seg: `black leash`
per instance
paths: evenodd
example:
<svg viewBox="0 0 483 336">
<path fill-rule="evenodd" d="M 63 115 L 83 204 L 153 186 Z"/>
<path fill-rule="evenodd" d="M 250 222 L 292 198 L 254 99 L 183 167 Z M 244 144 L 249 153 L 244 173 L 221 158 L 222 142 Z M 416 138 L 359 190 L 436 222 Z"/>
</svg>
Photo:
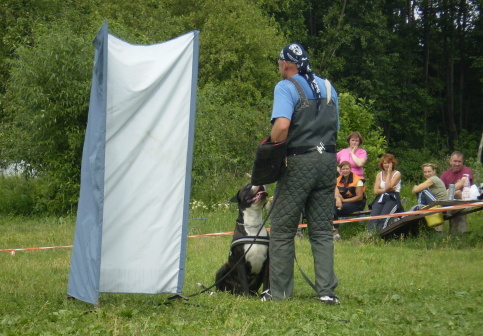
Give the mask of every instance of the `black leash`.
<svg viewBox="0 0 483 336">
<path fill-rule="evenodd" d="M 298 268 L 300 272 L 306 281 L 312 288 L 315 292 L 317 295 L 317 291 L 315 285 L 308 277 L 302 269 L 298 262 L 296 255 L 296 253 L 294 257 L 294 258 Z"/>
<path fill-rule="evenodd" d="M 265 225 L 274 207 L 278 197 L 274 197 L 273 203 L 257 233 L 254 237 L 250 245 L 243 255 L 225 275 L 217 281 L 208 287 L 203 286 L 204 288 L 200 291 L 196 293 L 189 295 L 185 296 L 180 294 L 175 295 L 167 298 L 167 300 L 171 301 L 175 299 L 188 301 L 189 298 L 197 296 L 210 290 L 217 285 L 227 277 L 238 265 L 245 257 L 254 244 L 258 244 L 257 239 L 265 239 L 265 237 L 258 237 L 261 231 Z M 315 292 L 317 295 L 317 291 L 314 283 L 313 283 L 302 269 L 298 262 L 296 255 L 295 254 L 294 258 L 298 268 L 300 272 L 305 280 Z M 171 302 L 168 302 L 164 304 L 171 304 Z"/>
<path fill-rule="evenodd" d="M 189 298 L 197 296 L 208 291 L 217 285 L 227 277 L 238 265 L 245 257 L 254 244 L 257 244 L 256 239 L 266 239 L 263 237 L 259 237 L 260 232 L 264 228 L 267 221 L 274 207 L 276 200 L 275 196 L 273 203 L 257 233 L 254 237 L 250 245 L 243 255 L 226 274 L 212 285 L 196 293 L 186 296 L 178 294 L 167 298 L 167 300 L 171 300 L 176 299 L 180 300 L 182 299 L 186 301 L 190 299 Z"/>
</svg>

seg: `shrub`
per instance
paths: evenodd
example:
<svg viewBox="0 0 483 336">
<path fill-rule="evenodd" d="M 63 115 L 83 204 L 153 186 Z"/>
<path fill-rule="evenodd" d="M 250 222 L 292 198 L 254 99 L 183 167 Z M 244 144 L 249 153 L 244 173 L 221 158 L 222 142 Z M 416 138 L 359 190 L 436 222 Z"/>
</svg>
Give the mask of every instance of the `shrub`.
<svg viewBox="0 0 483 336">
<path fill-rule="evenodd" d="M 30 215 L 34 212 L 36 199 L 38 198 L 37 192 L 38 190 L 36 186 L 38 182 L 34 179 L 29 179 L 18 176 L 12 176 L 6 177 L 2 175 L 0 177 L 0 214 L 7 215 Z"/>
</svg>

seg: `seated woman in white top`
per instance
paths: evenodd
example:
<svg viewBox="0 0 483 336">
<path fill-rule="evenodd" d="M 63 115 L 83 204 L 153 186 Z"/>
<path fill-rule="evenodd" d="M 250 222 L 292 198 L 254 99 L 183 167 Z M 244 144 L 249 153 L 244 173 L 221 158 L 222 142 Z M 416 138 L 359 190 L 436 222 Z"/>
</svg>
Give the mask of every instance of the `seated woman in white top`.
<svg viewBox="0 0 483 336">
<path fill-rule="evenodd" d="M 378 165 L 381 170 L 376 177 L 374 185 L 374 194 L 377 196 L 371 205 L 371 216 L 390 214 L 403 211 L 400 201 L 399 193 L 401 189 L 401 173 L 396 170 L 397 162 L 393 154 L 383 154 Z M 378 232 L 387 227 L 390 221 L 391 217 L 369 221 L 368 228 L 369 232 L 375 230 Z"/>
</svg>

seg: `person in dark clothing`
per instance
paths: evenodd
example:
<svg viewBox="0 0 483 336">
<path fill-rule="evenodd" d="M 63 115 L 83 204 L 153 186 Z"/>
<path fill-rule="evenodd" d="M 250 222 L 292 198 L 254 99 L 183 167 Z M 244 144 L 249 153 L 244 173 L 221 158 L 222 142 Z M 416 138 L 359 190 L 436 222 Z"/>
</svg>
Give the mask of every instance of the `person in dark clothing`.
<svg viewBox="0 0 483 336">
<path fill-rule="evenodd" d="M 339 166 L 341 175 L 337 179 L 337 187 L 336 198 L 340 197 L 340 207 L 335 209 L 335 219 L 346 216 L 354 212 L 364 210 L 366 204 L 365 189 L 363 179 L 352 171 L 350 162 L 346 161 L 342 161 Z M 334 224 L 334 239 L 337 240 L 341 238 L 338 230 L 339 228 L 339 224 Z"/>
<path fill-rule="evenodd" d="M 332 225 L 336 176 L 336 138 L 339 127 L 339 121 L 337 93 L 329 81 L 314 75 L 310 69 L 308 55 L 300 44 L 292 43 L 282 49 L 278 62 L 279 70 L 283 78 L 276 86 L 274 92 L 274 102 L 271 121 L 273 125 L 270 136 L 273 143 L 287 139 L 287 159 L 274 193 L 275 199 L 271 216 L 271 235 L 269 248 L 270 262 L 270 290 L 262 295 L 262 300 L 282 300 L 290 297 L 293 291 L 295 246 L 294 241 L 301 212 L 305 211 L 314 261 L 316 293 L 320 301 L 329 304 L 339 304 L 335 291 L 338 281 L 334 271 L 334 250 L 332 232 Z"/>
</svg>

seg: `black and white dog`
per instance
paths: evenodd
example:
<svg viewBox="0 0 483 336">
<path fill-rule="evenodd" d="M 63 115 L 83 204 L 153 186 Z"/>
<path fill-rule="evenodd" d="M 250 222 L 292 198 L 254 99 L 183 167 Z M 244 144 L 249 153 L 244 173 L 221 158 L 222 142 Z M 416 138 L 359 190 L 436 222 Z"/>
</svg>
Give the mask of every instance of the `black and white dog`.
<svg viewBox="0 0 483 336">
<path fill-rule="evenodd" d="M 248 184 L 240 190 L 230 201 L 238 203 L 239 214 L 234 232 L 228 260 L 216 273 L 216 289 L 224 291 L 229 291 L 234 294 L 243 295 L 256 294 L 263 283 L 263 290 L 268 289 L 269 280 L 268 237 L 268 233 L 266 229 L 263 225 L 263 209 L 268 194 L 263 186 L 255 186 Z"/>
</svg>

